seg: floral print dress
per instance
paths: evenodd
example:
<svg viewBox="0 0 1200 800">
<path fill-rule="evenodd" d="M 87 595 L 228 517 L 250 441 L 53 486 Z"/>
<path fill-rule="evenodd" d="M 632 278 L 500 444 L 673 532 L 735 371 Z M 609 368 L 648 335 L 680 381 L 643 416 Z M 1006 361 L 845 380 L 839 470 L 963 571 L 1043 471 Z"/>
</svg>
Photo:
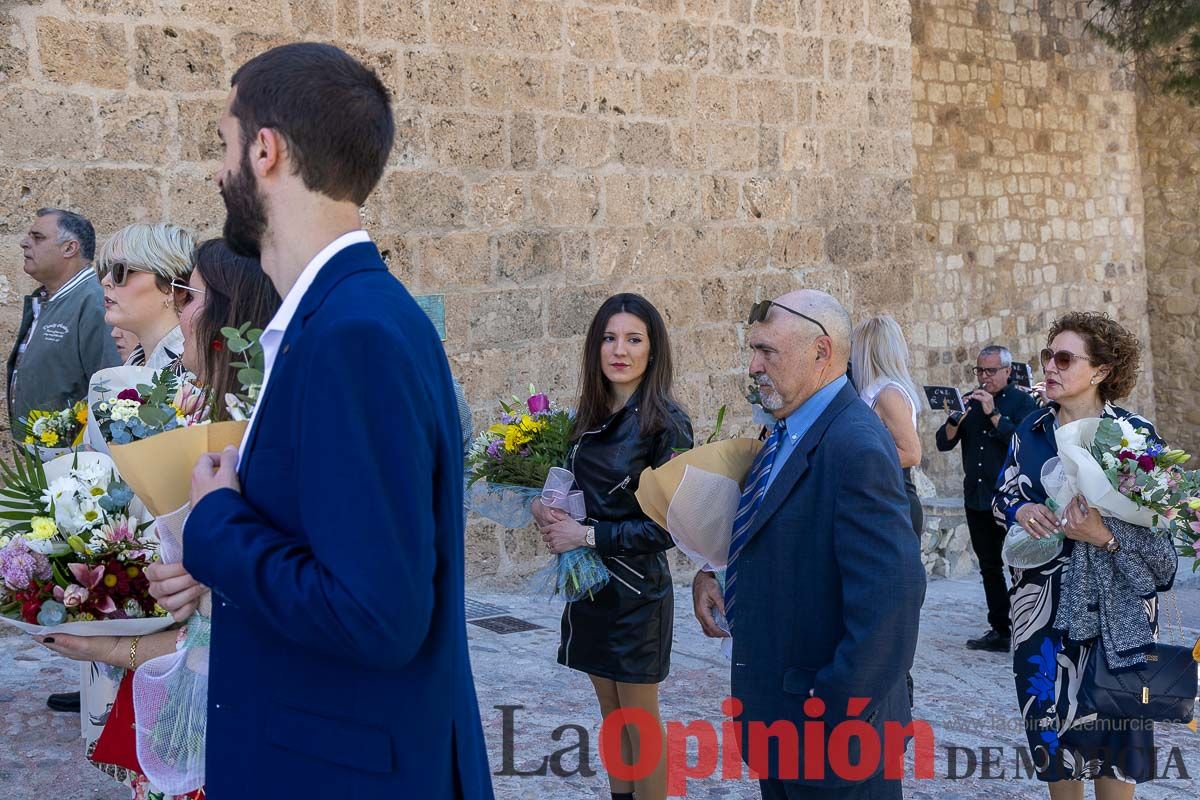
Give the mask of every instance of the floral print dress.
<svg viewBox="0 0 1200 800">
<path fill-rule="evenodd" d="M 1132 784 L 1154 779 L 1153 725 L 1139 721 L 1103 718 L 1078 707 L 1078 693 L 1090 658 L 1102 657 L 1093 644 L 1076 645 L 1066 641 L 1053 627 L 1070 554 L 1079 543 L 1067 538 L 1059 556 L 1039 567 L 1014 571 L 1015 583 L 1010 593 L 1015 682 L 1019 706 L 1024 719 L 1030 754 L 1039 779 L 1048 782 L 1102 778 L 1113 778 Z M 1030 415 L 1019 427 L 1013 439 L 994 500 L 994 511 L 1007 530 L 1016 525 L 1015 511 L 1027 503 L 1045 503 L 1047 496 L 1041 482 L 1042 466 L 1056 455 L 1056 409 L 1052 406 Z M 1114 405 L 1106 404 L 1102 416 L 1130 422 L 1135 428 L 1145 428 L 1156 441 L 1158 437 L 1150 422 Z M 1157 639 L 1158 627 L 1158 604 L 1156 596 L 1145 601 L 1144 609 Z"/>
</svg>

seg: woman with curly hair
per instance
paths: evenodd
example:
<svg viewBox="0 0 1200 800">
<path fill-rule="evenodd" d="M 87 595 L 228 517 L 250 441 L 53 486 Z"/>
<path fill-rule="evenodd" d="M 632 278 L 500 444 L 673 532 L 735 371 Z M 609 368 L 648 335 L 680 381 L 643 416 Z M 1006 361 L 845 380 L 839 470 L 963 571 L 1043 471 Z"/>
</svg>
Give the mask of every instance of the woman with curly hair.
<svg viewBox="0 0 1200 800">
<path fill-rule="evenodd" d="M 1119 549 L 1138 554 L 1139 559 L 1160 564 L 1149 598 L 1121 591 L 1123 617 L 1108 622 L 1128 629 L 1141 628 L 1148 641 L 1158 637 L 1158 594 L 1172 583 L 1177 558 L 1173 550 L 1162 553 L 1162 536 L 1101 514 L 1078 496 L 1057 513 L 1049 507 L 1041 478 L 1043 465 L 1057 455 L 1056 428 L 1077 420 L 1101 417 L 1127 422 L 1135 429 L 1144 429 L 1150 441 L 1159 441 L 1152 423 L 1112 403 L 1130 394 L 1136 386 L 1141 350 L 1137 337 L 1106 315 L 1092 312 L 1072 312 L 1060 317 L 1051 327 L 1041 361 L 1045 376 L 1047 407 L 1028 416 L 1015 432 L 993 507 L 1008 529 L 1019 526 L 1036 539 L 1065 533 L 1062 553 L 1042 566 L 1015 571 L 1015 583 L 1011 591 L 1012 641 L 1017 694 L 1038 779 L 1047 782 L 1051 800 L 1078 800 L 1084 797 L 1084 780 L 1093 780 L 1098 800 L 1132 799 L 1136 784 L 1154 778 L 1155 758 L 1153 728 L 1138 721 L 1105 718 L 1080 705 L 1079 689 L 1090 659 L 1111 656 L 1097 641 L 1075 641 L 1063 629 L 1081 607 L 1077 600 L 1086 593 L 1078 564 L 1100 563 L 1120 580 L 1127 560 L 1114 558 Z M 1128 586 L 1129 580 L 1114 581 L 1114 587 Z"/>
</svg>

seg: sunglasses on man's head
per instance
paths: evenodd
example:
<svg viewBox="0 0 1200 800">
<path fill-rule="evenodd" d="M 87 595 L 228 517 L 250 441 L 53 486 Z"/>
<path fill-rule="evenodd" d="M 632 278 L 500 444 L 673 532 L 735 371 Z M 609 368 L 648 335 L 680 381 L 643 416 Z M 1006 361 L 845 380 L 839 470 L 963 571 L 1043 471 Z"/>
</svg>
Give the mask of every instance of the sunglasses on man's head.
<svg viewBox="0 0 1200 800">
<path fill-rule="evenodd" d="M 123 287 L 127 282 L 130 272 L 136 272 L 151 273 L 149 269 L 123 261 L 113 261 L 103 267 L 100 276 L 102 280 L 106 275 L 111 275 L 113 285 L 119 287 Z"/>
<path fill-rule="evenodd" d="M 811 322 L 819 327 L 823 335 L 829 336 L 828 332 L 821 322 L 813 318 L 802 313 L 773 301 L 768 300 L 755 303 L 752 307 L 748 319 L 748 325 L 752 325 L 760 322 L 765 322 L 769 314 L 771 307 L 778 307 L 795 315 Z"/>
<path fill-rule="evenodd" d="M 1046 348 L 1041 351 L 1040 357 L 1042 366 L 1044 370 L 1052 361 L 1058 371 L 1067 371 L 1075 360 L 1087 361 L 1090 365 L 1095 362 L 1088 357 L 1072 353 L 1065 350 L 1054 351 L 1049 348 Z"/>
</svg>

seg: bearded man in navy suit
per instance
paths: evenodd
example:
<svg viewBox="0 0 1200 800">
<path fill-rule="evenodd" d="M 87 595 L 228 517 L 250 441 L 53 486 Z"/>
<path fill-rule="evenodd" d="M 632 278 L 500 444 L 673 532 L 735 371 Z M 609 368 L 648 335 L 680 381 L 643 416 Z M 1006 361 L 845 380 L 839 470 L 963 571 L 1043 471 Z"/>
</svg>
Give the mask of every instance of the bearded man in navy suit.
<svg viewBox="0 0 1200 800">
<path fill-rule="evenodd" d="M 764 800 L 830 799 L 869 800 L 902 798 L 901 782 L 883 775 L 883 758 L 859 778 L 850 767 L 860 767 L 864 753 L 856 740 L 840 754 L 826 742 L 807 741 L 819 719 L 827 735 L 848 718 L 866 721 L 884 742 L 887 722 L 905 726 L 911 721 L 906 675 L 913 663 L 926 578 L 911 525 L 895 443 L 875 413 L 861 401 L 847 377 L 851 327 L 848 313 L 834 298 L 822 292 L 803 289 L 754 306 L 750 316 L 751 375 L 757 380 L 765 407 L 778 421 L 748 475 L 735 521 L 723 591 L 713 573 L 699 572 L 693 584 L 694 611 L 707 636 L 728 636 L 715 613 L 725 614 L 732 632 L 732 695 L 741 703 L 742 754 L 760 777 Z M 755 739 L 754 728 L 780 723 L 793 726 L 798 738 Z M 810 747 L 825 755 L 818 765 L 805 762 Z"/>
<path fill-rule="evenodd" d="M 460 427 L 450 371 L 435 329 L 401 283 L 393 278 L 360 223 L 358 209 L 381 179 L 395 130 L 387 90 L 373 72 L 334 46 L 305 42 L 272 49 L 239 69 L 218 127 L 226 152 L 217 180 L 228 211 L 224 237 L 236 251 L 258 256 L 284 301 L 262 334 L 266 381 L 241 446 L 201 459 L 194 472 L 182 575 L 163 567 L 153 578 L 178 618 L 192 578 L 213 591 L 206 771 L 207 796 L 216 800 L 251 797 L 493 798 L 467 647 L 464 616 L 463 457 Z"/>
</svg>

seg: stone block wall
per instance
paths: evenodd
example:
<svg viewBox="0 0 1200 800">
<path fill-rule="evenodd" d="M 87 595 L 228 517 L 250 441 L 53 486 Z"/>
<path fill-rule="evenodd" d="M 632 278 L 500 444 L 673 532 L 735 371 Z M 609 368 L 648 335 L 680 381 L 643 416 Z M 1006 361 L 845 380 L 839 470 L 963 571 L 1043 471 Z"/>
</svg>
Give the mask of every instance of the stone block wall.
<svg viewBox="0 0 1200 800">
<path fill-rule="evenodd" d="M 569 402 L 575 391 L 582 333 L 602 298 L 615 291 L 642 292 L 660 308 L 672 328 L 681 396 L 702 432 L 710 428 L 718 406 L 729 404 L 734 429 L 747 424 L 742 320 L 753 300 L 804 285 L 829 289 L 861 314 L 886 309 L 905 315 L 913 293 L 910 9 L 906 0 L 637 0 L 264 0 L 250 7 L 225 0 L 47 0 L 0 5 L 0 254 L 0 341 L 11 342 L 27 280 L 16 248 L 34 208 L 45 205 L 73 206 L 95 220 L 101 239 L 132 220 L 171 220 L 214 235 L 224 214 L 211 176 L 218 153 L 214 124 L 234 69 L 252 55 L 277 43 L 301 39 L 331 40 L 368 60 L 393 91 L 400 135 L 389 170 L 367 206 L 367 225 L 395 271 L 414 292 L 445 294 L 448 354 L 482 425 L 497 400 L 534 384 Z M 513 581 L 543 561 L 531 535 L 475 523 L 468 538 L 473 575 Z"/>
<path fill-rule="evenodd" d="M 1060 0 L 916 0 L 913 4 L 913 74 L 914 198 L 916 225 L 915 317 L 909 331 L 919 379 L 966 388 L 976 385 L 970 370 L 979 349 L 992 341 L 1009 346 L 1017 360 L 1035 362 L 1050 323 L 1065 310 L 1105 310 L 1138 333 L 1147 344 L 1142 386 L 1126 404 L 1154 418 L 1153 361 L 1150 350 L 1137 115 L 1134 75 L 1122 66 L 1123 60 L 1083 31 L 1085 6 Z M 924 418 L 925 467 L 943 492 L 959 493 L 960 456 L 933 452 L 932 431 L 942 420 L 931 413 Z"/>
<path fill-rule="evenodd" d="M 1200 141 L 1200 111 L 1181 100 L 1141 91 L 1138 96 L 1138 126 L 1145 211 L 1145 242 L 1151 334 L 1155 373 L 1156 425 L 1163 436 L 1174 445 L 1200 456 L 1200 394 L 1195 389 L 1196 377 L 1200 372 L 1200 353 L 1197 349 L 1200 313 Z"/>
<path fill-rule="evenodd" d="M 956 498 L 926 498 L 923 503 L 925 528 L 921 538 L 921 556 L 927 575 L 934 577 L 965 578 L 978 573 L 978 560 L 972 548 L 965 514 L 960 500 Z"/>
</svg>

